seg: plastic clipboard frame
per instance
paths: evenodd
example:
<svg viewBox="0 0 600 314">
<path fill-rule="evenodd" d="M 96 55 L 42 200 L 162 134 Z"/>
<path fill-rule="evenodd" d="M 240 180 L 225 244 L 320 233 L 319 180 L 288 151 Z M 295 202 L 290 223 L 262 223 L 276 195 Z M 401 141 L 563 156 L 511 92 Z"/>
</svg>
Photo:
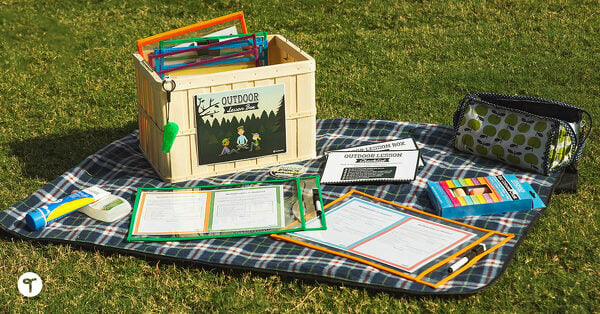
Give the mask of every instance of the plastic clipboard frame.
<svg viewBox="0 0 600 314">
<path fill-rule="evenodd" d="M 318 196 L 319 204 L 322 204 L 322 200 L 320 188 L 320 175 L 283 179 L 246 182 L 216 185 L 195 186 L 187 187 L 153 188 L 138 188 L 131 218 L 130 226 L 126 241 L 172 241 L 191 240 L 212 238 L 239 237 L 288 232 L 311 230 L 322 230 L 326 229 L 326 224 L 325 215 L 319 213 L 313 197 Z M 285 207 L 286 216 L 285 227 L 278 229 L 264 229 L 253 231 L 222 231 L 201 233 L 191 236 L 174 234 L 162 236 L 156 235 L 139 236 L 132 233 L 134 229 L 139 211 L 139 202 L 143 191 L 181 191 L 188 190 L 211 191 L 244 187 L 285 185 L 285 183 L 296 188 L 290 195 L 291 199 L 287 200 L 291 207 L 289 208 Z M 315 218 L 319 219 L 320 225 L 316 227 L 306 228 L 306 222 Z M 315 195 L 314 191 L 319 191 Z"/>
<path fill-rule="evenodd" d="M 170 49 L 175 49 L 177 45 L 189 43 L 194 43 L 213 40 L 224 40 L 246 36 L 252 34 L 236 34 L 232 35 L 210 36 L 194 38 L 190 38 L 173 40 L 165 40 L 159 42 L 159 48 L 155 48 L 155 53 L 160 52 L 166 51 L 170 51 Z M 264 66 L 268 65 L 268 45 L 267 32 L 260 32 L 258 33 L 253 33 L 256 37 L 257 44 L 259 51 L 259 57 L 260 65 Z M 248 57 L 246 61 L 251 61 Z M 161 68 L 156 70 L 162 70 L 162 65 Z M 153 65 L 156 67 L 158 64 Z"/>
<path fill-rule="evenodd" d="M 159 49 L 170 48 L 179 44 L 183 44 L 187 43 L 198 42 L 217 39 L 217 40 L 234 38 L 248 35 L 250 34 L 236 34 L 232 35 L 210 36 L 191 38 L 179 39 L 167 40 L 163 40 L 159 42 Z M 255 34 L 257 39 L 260 38 L 268 42 L 267 38 L 268 32 L 258 32 L 252 34 Z"/>
<path fill-rule="evenodd" d="M 217 42 L 199 46 L 179 48 L 170 48 L 156 49 L 159 53 L 149 55 L 150 65 L 155 67 L 156 73 L 160 75 L 179 70 L 197 66 L 208 66 L 234 62 L 243 62 L 254 61 L 256 66 L 260 66 L 260 55 L 265 53 L 264 44 L 258 45 L 255 33 L 237 38 L 231 38 L 221 42 Z M 165 56 L 176 56 L 183 53 L 195 52 L 215 48 L 229 47 L 233 45 L 239 45 L 248 48 L 232 53 L 220 55 L 210 58 L 195 60 L 189 63 L 183 63 L 167 67 L 164 66 Z M 252 55 L 252 57 L 244 57 L 248 55 Z M 157 61 L 152 62 L 153 59 Z"/>
<path fill-rule="evenodd" d="M 239 20 L 242 34 L 246 34 L 247 30 L 245 21 L 243 11 L 234 13 L 206 21 L 201 22 L 183 27 L 165 32 L 141 39 L 136 41 L 138 52 L 147 62 L 148 58 L 143 48 L 148 45 L 157 43 L 163 40 L 171 39 L 175 37 L 187 34 L 221 24 L 234 21 Z"/>
<path fill-rule="evenodd" d="M 350 191 L 332 202 L 326 205 L 324 215 L 337 206 L 356 197 L 365 199 L 376 204 L 381 204 L 385 206 L 423 218 L 432 220 L 437 223 L 441 223 L 467 230 L 473 231 L 477 236 L 458 248 L 447 253 L 420 268 L 418 272 L 412 274 L 363 256 L 356 255 L 344 250 L 326 245 L 290 234 L 271 234 L 273 238 L 290 242 L 307 247 L 353 260 L 393 274 L 412 281 L 418 282 L 433 288 L 437 288 L 463 272 L 487 255 L 500 247 L 516 236 L 514 235 L 476 227 L 401 205 L 354 190 Z M 464 255 L 480 243 L 486 244 L 487 249 L 470 260 L 463 266 L 451 273 L 447 272 L 447 267 L 459 257 Z"/>
</svg>

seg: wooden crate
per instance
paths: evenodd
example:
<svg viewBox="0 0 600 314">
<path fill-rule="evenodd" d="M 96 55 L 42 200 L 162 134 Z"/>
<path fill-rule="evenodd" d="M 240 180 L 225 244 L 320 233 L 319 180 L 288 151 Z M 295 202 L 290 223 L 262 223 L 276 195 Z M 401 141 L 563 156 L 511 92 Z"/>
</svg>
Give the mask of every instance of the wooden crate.
<svg viewBox="0 0 600 314">
<path fill-rule="evenodd" d="M 176 88 L 171 94 L 171 99 L 169 120 L 178 124 L 180 129 L 170 152 L 165 154 L 162 150 L 163 129 L 167 121 L 166 93 L 162 88 L 162 80 L 148 65 L 139 54 L 134 54 L 138 99 L 139 140 L 141 149 L 161 178 L 167 182 L 175 182 L 241 171 L 314 158 L 316 154 L 316 133 L 315 76 L 316 65 L 314 59 L 280 35 L 270 35 L 268 53 L 269 66 L 175 78 Z M 195 95 L 279 84 L 284 84 L 285 108 L 285 122 L 286 152 L 254 158 L 200 165 L 198 159 L 198 145 L 194 99 Z"/>
</svg>

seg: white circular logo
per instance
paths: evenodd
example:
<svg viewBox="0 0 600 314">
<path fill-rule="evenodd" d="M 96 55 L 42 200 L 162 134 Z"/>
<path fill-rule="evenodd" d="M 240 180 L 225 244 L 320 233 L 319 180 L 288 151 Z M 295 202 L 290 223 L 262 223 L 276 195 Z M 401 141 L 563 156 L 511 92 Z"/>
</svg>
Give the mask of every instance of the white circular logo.
<svg viewBox="0 0 600 314">
<path fill-rule="evenodd" d="M 18 280 L 17 286 L 20 293 L 26 297 L 33 297 L 37 295 L 41 292 L 43 284 L 40 276 L 33 272 L 28 272 L 21 275 Z"/>
</svg>

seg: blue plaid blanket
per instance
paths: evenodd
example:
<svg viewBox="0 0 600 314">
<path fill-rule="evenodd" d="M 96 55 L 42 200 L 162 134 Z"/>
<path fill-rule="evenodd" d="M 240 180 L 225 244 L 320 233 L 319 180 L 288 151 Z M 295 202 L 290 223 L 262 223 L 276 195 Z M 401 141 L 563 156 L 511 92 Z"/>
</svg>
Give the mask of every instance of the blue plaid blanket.
<svg viewBox="0 0 600 314">
<path fill-rule="evenodd" d="M 195 262 L 205 265 L 259 271 L 398 292 L 421 294 L 466 294 L 473 293 L 493 283 L 505 270 L 517 247 L 542 211 L 534 210 L 465 218 L 458 221 L 479 227 L 517 235 L 510 242 L 485 257 L 460 275 L 436 289 L 405 279 L 354 261 L 265 236 L 213 239 L 173 242 L 127 242 L 126 237 L 130 223 L 129 217 L 113 223 L 96 221 L 81 213 L 73 213 L 34 233 L 26 227 L 24 220 L 25 214 L 49 201 L 63 197 L 73 191 L 97 185 L 134 203 L 137 187 L 168 187 L 173 185 L 161 182 L 138 147 L 137 130 L 130 134 L 108 145 L 30 196 L 0 213 L 0 228 L 15 236 L 42 241 L 65 242 L 118 251 L 124 253 Z M 412 136 L 420 147 L 425 163 L 414 182 L 402 184 L 344 186 L 322 185 L 324 203 L 331 202 L 352 188 L 383 199 L 425 211 L 433 211 L 426 190 L 427 182 L 463 177 L 474 177 L 513 173 L 522 181 L 529 182 L 544 200 L 549 200 L 557 178 L 528 173 L 506 165 L 459 152 L 452 147 L 453 130 L 450 126 L 389 121 L 341 119 L 317 120 L 317 153 L 321 155 L 326 151 L 396 139 Z M 197 186 L 273 179 L 266 168 L 184 182 L 175 186 Z M 324 164 L 324 158 L 319 158 L 296 163 L 306 167 L 308 175 L 319 174 Z"/>
</svg>

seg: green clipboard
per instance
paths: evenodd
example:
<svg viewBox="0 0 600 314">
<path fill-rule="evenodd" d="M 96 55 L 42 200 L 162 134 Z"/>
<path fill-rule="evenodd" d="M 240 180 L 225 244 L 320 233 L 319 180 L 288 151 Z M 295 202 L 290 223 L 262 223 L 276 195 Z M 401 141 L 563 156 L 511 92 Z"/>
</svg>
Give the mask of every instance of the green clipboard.
<svg viewBox="0 0 600 314">
<path fill-rule="evenodd" d="M 322 230 L 326 228 L 325 215 L 321 215 L 322 200 L 319 186 L 320 176 L 316 176 L 204 186 L 161 188 L 138 188 L 127 240 L 132 241 L 174 241 L 210 238 L 237 237 L 310 230 Z M 306 221 L 317 220 L 317 225 L 313 221 L 308 228 Z"/>
</svg>

